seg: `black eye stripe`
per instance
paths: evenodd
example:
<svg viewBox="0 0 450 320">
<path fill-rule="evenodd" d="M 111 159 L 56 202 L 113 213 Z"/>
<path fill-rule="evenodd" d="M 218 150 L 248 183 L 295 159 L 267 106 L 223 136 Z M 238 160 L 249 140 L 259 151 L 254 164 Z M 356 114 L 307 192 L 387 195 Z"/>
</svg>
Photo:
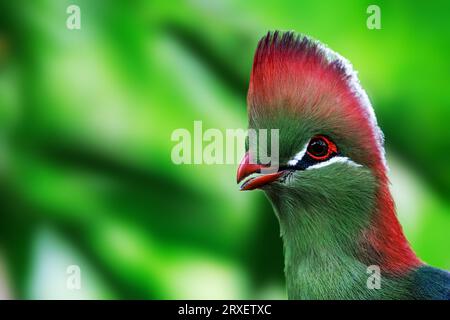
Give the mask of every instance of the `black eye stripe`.
<svg viewBox="0 0 450 320">
<path fill-rule="evenodd" d="M 309 154 L 305 153 L 305 154 L 301 160 L 297 161 L 298 162 L 294 165 L 280 166 L 279 170 L 305 170 L 309 167 L 314 165 L 328 160 L 337 156 L 341 156 L 341 153 L 337 152 L 339 153 L 333 153 L 333 155 L 323 161 L 312 158 Z"/>
</svg>

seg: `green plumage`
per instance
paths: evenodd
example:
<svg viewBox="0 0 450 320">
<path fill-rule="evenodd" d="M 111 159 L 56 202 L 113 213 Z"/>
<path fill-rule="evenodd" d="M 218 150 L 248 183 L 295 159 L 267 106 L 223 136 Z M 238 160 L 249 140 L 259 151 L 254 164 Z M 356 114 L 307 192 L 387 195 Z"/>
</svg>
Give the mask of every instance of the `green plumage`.
<svg viewBox="0 0 450 320">
<path fill-rule="evenodd" d="M 450 299 L 450 273 L 424 265 L 419 261 L 407 243 L 395 214 L 395 210 L 389 190 L 383 146 L 383 138 L 367 97 L 350 66 L 345 60 L 307 37 L 297 37 L 290 33 L 281 35 L 269 34 L 261 40 L 256 54 L 251 77 L 248 99 L 249 105 L 249 129 L 279 129 L 279 163 L 283 171 L 281 178 L 261 186 L 270 200 L 279 221 L 285 256 L 285 272 L 289 299 Z M 338 148 L 335 161 L 318 161 L 312 165 L 302 158 L 297 160 L 303 165 L 294 167 L 288 163 L 318 135 L 329 137 Z M 379 269 L 381 278 L 380 287 L 371 287 L 371 265 Z M 250 141 L 256 145 L 247 146 L 248 150 L 258 150 L 258 143 Z"/>
<path fill-rule="evenodd" d="M 336 164 L 322 169 L 297 172 L 288 177 L 289 181 L 288 186 L 274 183 L 266 187 L 267 194 L 273 205 L 279 221 L 284 245 L 285 257 L 285 269 L 289 299 L 350 298 L 355 298 L 359 292 L 367 291 L 366 286 L 367 274 L 365 265 L 355 259 L 359 249 L 355 237 L 363 228 L 368 227 L 370 219 L 369 213 L 373 207 L 375 182 L 369 171 L 343 164 Z"/>
<path fill-rule="evenodd" d="M 380 257 L 373 251 L 368 242 L 363 241 L 363 231 L 371 227 L 375 212 L 376 191 L 378 187 L 377 181 L 371 170 L 361 166 L 356 166 L 345 163 L 335 163 L 322 168 L 293 172 L 282 181 L 271 183 L 263 188 L 272 204 L 280 225 L 280 231 L 284 245 L 286 282 L 289 299 L 420 299 L 445 298 L 445 292 L 450 292 L 449 285 L 445 282 L 435 282 L 430 278 L 431 285 L 439 295 L 435 297 L 419 286 L 422 270 L 425 266 L 414 269 L 405 274 L 398 274 L 381 269 L 381 289 L 370 289 L 367 284 L 369 278 L 368 265 L 381 265 Z M 293 140 L 299 135 L 293 135 L 291 140 L 283 135 L 282 140 L 285 146 L 296 146 L 299 142 Z M 296 154 L 292 150 L 281 148 L 283 154 Z M 292 124 L 299 131 L 299 121 L 291 120 Z M 444 272 L 442 277 L 450 279 Z M 312 132 L 304 136 L 312 136 Z"/>
</svg>

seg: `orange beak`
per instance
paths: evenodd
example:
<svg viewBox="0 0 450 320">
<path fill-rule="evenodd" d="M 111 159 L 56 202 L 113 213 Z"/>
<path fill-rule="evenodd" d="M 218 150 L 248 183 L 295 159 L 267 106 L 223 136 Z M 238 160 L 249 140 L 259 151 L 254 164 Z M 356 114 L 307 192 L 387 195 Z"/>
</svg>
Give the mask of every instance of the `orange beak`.
<svg viewBox="0 0 450 320">
<path fill-rule="evenodd" d="M 263 174 L 247 179 L 241 186 L 241 191 L 251 190 L 259 188 L 272 182 L 276 180 L 284 175 L 286 171 L 279 171 L 274 173 Z M 260 174 L 262 169 L 269 170 L 270 166 L 250 163 L 250 157 L 248 151 L 244 157 L 239 166 L 237 173 L 237 183 L 239 183 L 246 178 L 253 174 Z"/>
</svg>

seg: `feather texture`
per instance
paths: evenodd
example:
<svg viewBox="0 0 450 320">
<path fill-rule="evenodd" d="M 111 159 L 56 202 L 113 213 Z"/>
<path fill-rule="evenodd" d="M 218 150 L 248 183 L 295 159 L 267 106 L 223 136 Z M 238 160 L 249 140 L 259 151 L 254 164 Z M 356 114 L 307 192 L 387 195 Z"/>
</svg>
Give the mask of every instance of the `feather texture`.
<svg viewBox="0 0 450 320">
<path fill-rule="evenodd" d="M 362 88 L 350 63 L 345 59 L 322 44 L 308 37 L 288 32 L 284 33 L 274 32 L 262 37 L 255 54 L 248 94 L 249 128 L 268 129 L 275 128 L 280 130 L 280 163 L 295 163 L 301 160 L 309 139 L 318 134 L 326 135 L 339 146 L 341 161 L 330 161 L 311 170 L 299 170 L 290 172 L 282 181 L 276 181 L 263 187 L 274 208 L 279 222 L 285 250 L 285 270 L 289 297 L 296 299 L 449 299 L 450 273 L 424 265 L 415 255 L 408 243 L 396 216 L 394 202 L 390 193 L 383 143 L 383 135 L 377 124 L 374 112 L 366 93 Z M 382 278 L 381 290 L 369 290 L 367 286 L 367 267 L 372 265 L 380 267 Z"/>
</svg>

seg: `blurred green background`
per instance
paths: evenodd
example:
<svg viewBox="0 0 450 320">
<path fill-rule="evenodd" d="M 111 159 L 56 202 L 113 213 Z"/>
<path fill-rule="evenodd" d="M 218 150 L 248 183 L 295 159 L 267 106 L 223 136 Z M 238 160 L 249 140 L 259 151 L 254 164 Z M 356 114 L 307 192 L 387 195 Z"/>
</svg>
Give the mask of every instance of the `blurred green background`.
<svg viewBox="0 0 450 320">
<path fill-rule="evenodd" d="M 258 39 L 270 29 L 295 30 L 317 38 L 350 60 L 358 71 L 363 86 L 368 92 L 385 135 L 392 185 L 400 219 L 413 247 L 424 261 L 442 268 L 450 269 L 450 96 L 449 92 L 450 60 L 450 2 L 406 1 L 259 1 L 192 0 L 184 2 L 155 1 L 0 1 L 0 297 L 31 299 L 62 298 L 176 298 L 285 298 L 282 249 L 277 220 L 262 192 L 240 193 L 235 183 L 236 165 L 174 165 L 171 161 L 171 133 L 178 128 L 192 129 L 194 120 L 203 120 L 203 128 L 245 128 L 247 123 L 245 98 L 253 56 Z M 377 4 L 381 7 L 382 30 L 367 30 L 368 4 Z M 81 268 L 82 290 L 69 290 L 66 286 L 68 265 L 77 265 Z M 81 30 L 68 30 L 66 9 L 71 3 L 81 7 Z"/>
</svg>

